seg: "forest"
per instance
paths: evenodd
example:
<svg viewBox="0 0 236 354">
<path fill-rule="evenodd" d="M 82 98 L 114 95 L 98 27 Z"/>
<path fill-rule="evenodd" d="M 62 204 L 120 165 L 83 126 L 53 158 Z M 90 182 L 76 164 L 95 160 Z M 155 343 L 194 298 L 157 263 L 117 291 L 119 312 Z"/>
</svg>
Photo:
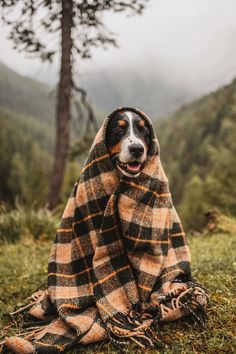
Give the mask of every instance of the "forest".
<svg viewBox="0 0 236 354">
<path fill-rule="evenodd" d="M 224 87 L 196 101 L 184 106 L 170 116 L 160 119 L 152 117 L 155 123 L 157 135 L 161 146 L 161 156 L 174 198 L 187 230 L 201 230 L 206 223 L 205 215 L 210 209 L 217 208 L 223 213 L 230 216 L 235 216 L 236 212 L 235 191 L 234 185 L 236 172 L 235 155 L 236 124 L 235 119 L 236 100 L 235 91 L 236 80 Z M 17 203 L 25 207 L 42 208 L 46 206 L 48 190 L 48 181 L 53 158 L 54 133 L 52 95 L 53 88 L 30 79 L 21 76 L 1 64 L 1 86 L 5 89 L 0 91 L 0 107 L 1 135 L 0 144 L 1 184 L 0 195 L 2 203 L 11 207 Z M 91 143 L 92 138 L 83 142 L 74 135 L 71 147 L 71 152 L 62 188 L 60 210 L 69 194 L 78 175 Z M 98 110 L 97 119 L 101 123 L 103 112 Z M 13 96 L 17 98 L 14 103 L 8 98 Z M 75 131 L 73 126 L 74 122 L 71 129 Z"/>
<path fill-rule="evenodd" d="M 170 117 L 157 124 L 157 133 L 159 132 L 162 159 L 169 177 L 174 196 L 187 229 L 201 230 L 206 221 L 204 216 L 209 209 L 218 208 L 222 213 L 236 217 L 236 192 L 234 186 L 235 182 L 236 170 L 235 158 L 236 154 L 236 122 L 235 118 L 236 106 L 236 96 L 235 91 L 236 83 L 235 79 L 232 83 L 202 98 L 183 107 Z"/>
</svg>

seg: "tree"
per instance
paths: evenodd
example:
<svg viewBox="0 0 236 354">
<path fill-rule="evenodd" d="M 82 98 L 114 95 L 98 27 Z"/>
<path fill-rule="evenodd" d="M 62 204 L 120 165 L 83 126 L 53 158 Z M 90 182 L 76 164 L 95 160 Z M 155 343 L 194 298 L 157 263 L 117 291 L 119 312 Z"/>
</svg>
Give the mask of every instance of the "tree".
<svg viewBox="0 0 236 354">
<path fill-rule="evenodd" d="M 55 147 L 54 164 L 50 182 L 50 188 L 48 201 L 49 209 L 53 209 L 58 203 L 66 165 L 70 141 L 70 133 L 69 124 L 71 117 L 71 101 L 73 90 L 80 92 L 84 101 L 84 91 L 78 88 L 73 76 L 75 60 L 78 56 L 83 59 L 91 57 L 91 48 L 101 46 L 106 49 L 110 45 L 117 46 L 114 34 L 106 28 L 102 15 L 106 12 L 113 12 L 117 13 L 126 11 L 130 14 L 142 14 L 145 4 L 149 0 L 86 0 L 0 0 L 0 5 L 2 9 L 2 20 L 11 27 L 10 36 L 16 49 L 27 52 L 33 55 L 37 55 L 44 61 L 52 61 L 57 53 L 60 53 L 60 73 L 56 105 L 56 140 Z M 50 38 L 55 35 L 60 44 L 57 46 Z M 89 116 L 91 121 L 91 110 Z"/>
</svg>

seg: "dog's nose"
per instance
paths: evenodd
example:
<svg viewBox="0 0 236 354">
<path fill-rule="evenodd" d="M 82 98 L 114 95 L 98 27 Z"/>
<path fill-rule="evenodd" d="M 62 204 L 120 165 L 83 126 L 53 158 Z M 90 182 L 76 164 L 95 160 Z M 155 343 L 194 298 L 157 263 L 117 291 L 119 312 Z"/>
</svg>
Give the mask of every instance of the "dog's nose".
<svg viewBox="0 0 236 354">
<path fill-rule="evenodd" d="M 132 144 L 129 148 L 130 153 L 135 157 L 137 157 L 141 156 L 144 152 L 144 147 L 140 144 Z"/>
</svg>

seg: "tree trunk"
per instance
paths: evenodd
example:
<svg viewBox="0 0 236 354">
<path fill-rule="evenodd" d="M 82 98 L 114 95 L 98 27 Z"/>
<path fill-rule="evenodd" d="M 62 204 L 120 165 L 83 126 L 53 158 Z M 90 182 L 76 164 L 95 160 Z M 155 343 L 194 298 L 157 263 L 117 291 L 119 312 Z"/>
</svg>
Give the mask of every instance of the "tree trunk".
<svg viewBox="0 0 236 354">
<path fill-rule="evenodd" d="M 70 136 L 69 128 L 70 118 L 70 104 L 72 81 L 72 64 L 71 60 L 72 48 L 72 36 L 71 36 L 73 21 L 73 0 L 62 0 L 61 29 L 61 64 L 59 84 L 57 96 L 56 111 L 56 137 L 54 159 L 54 163 L 50 183 L 50 187 L 48 201 L 48 208 L 51 210 L 55 208 L 59 201 L 60 194 L 64 176 L 69 148 Z"/>
</svg>

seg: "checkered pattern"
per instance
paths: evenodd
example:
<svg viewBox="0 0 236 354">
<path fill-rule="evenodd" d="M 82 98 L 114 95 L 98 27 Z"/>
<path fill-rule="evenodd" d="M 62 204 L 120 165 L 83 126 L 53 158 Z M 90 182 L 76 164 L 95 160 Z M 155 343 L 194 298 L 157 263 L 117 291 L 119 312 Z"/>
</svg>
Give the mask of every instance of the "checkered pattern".
<svg viewBox="0 0 236 354">
<path fill-rule="evenodd" d="M 153 292 L 160 294 L 167 292 L 173 279 L 182 274 L 186 279 L 190 278 L 189 249 L 178 217 L 172 202 L 167 179 L 161 165 L 159 147 L 151 121 L 144 113 L 132 108 L 123 107 L 115 111 L 106 118 L 94 141 L 81 174 L 74 188 L 66 206 L 49 259 L 48 287 L 42 300 L 30 310 L 31 314 L 38 318 L 51 320 L 50 324 L 27 340 L 16 337 L 6 339 L 6 345 L 18 353 L 28 353 L 36 351 L 38 353 L 53 353 L 64 352 L 79 342 L 86 344 L 107 338 L 106 323 L 120 313 L 125 314 L 136 304 L 145 309 Z M 108 122 L 118 110 L 128 110 L 140 114 L 150 127 L 152 142 L 147 161 L 139 177 L 131 179 L 120 175 L 110 159 L 105 140 L 105 133 Z"/>
</svg>

